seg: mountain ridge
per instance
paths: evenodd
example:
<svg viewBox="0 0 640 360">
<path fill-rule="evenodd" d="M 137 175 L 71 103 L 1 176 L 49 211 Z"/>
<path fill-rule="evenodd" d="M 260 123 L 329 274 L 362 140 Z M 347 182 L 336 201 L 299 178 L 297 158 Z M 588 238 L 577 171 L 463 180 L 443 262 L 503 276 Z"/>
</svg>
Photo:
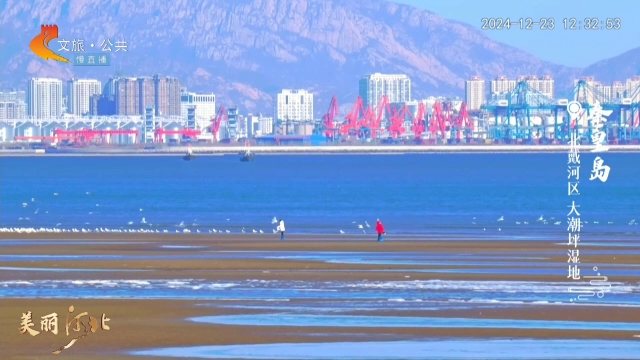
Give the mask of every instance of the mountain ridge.
<svg viewBox="0 0 640 360">
<path fill-rule="evenodd" d="M 28 49 L 29 40 L 38 33 L 41 22 L 58 24 L 61 38 L 81 38 L 88 42 L 100 43 L 100 39 L 125 38 L 129 46 L 129 52 L 113 53 L 110 75 L 149 75 L 157 73 L 178 77 L 189 90 L 215 92 L 219 104 L 243 106 L 246 111 L 272 112 L 275 94 L 283 88 L 303 88 L 316 93 L 316 113 L 324 112 L 332 95 L 337 95 L 341 102 L 351 103 L 358 94 L 358 80 L 367 73 L 405 73 L 411 77 L 414 99 L 432 95 L 463 96 L 465 80 L 477 74 L 487 79 L 500 75 L 514 77 L 531 74 L 555 76 L 557 89 L 570 88 L 573 79 L 588 70 L 597 74 L 610 71 L 606 66 L 595 64 L 584 70 L 545 62 L 522 50 L 492 40 L 475 27 L 453 20 L 446 20 L 432 12 L 405 5 L 379 0 L 356 2 L 343 0 L 177 0 L 173 2 L 118 0 L 72 0 L 32 1 L 8 0 L 0 18 L 3 50 L 0 55 L 2 83 L 24 86 L 29 76 L 49 76 L 67 79 L 73 77 L 93 77 L 105 81 L 104 68 L 75 67 L 36 58 Z"/>
</svg>

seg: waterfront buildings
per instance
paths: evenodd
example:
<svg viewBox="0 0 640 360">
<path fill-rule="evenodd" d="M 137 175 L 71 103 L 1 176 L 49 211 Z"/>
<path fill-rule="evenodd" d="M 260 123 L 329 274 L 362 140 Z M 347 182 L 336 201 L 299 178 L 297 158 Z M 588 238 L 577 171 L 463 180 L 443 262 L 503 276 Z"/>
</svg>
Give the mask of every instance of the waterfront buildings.
<svg viewBox="0 0 640 360">
<path fill-rule="evenodd" d="M 62 115 L 63 101 L 63 97 L 62 80 L 53 78 L 31 78 L 28 85 L 26 97 L 27 103 L 28 115 L 36 119 L 46 119 L 57 118 Z"/>
<path fill-rule="evenodd" d="M 188 111 L 189 107 L 194 106 L 195 108 L 195 116 L 197 124 L 201 127 L 206 127 L 211 125 L 211 119 L 216 116 L 216 96 L 212 93 L 203 93 L 187 92 L 184 88 L 181 92 L 181 118 L 187 118 Z"/>
<path fill-rule="evenodd" d="M 465 82 L 465 99 L 468 111 L 475 111 L 480 110 L 481 106 L 486 103 L 486 96 L 485 83 L 484 79 L 478 76 L 474 76 Z"/>
<path fill-rule="evenodd" d="M 302 122 L 313 121 L 314 117 L 314 95 L 304 90 L 296 90 L 284 89 L 277 95 L 276 106 L 276 118 L 281 121 L 291 121 Z"/>
<path fill-rule="evenodd" d="M 505 76 L 499 76 L 494 80 L 491 81 L 490 86 L 490 97 L 495 100 L 504 98 L 505 95 L 513 91 L 519 82 L 525 82 L 528 87 L 550 99 L 555 99 L 555 84 L 554 80 L 551 76 L 546 75 L 540 78 L 534 75 L 529 76 L 521 76 L 516 79 L 509 79 Z"/>
<path fill-rule="evenodd" d="M 156 116 L 180 116 L 182 111 L 181 100 L 181 86 L 179 80 L 174 77 L 154 75 L 153 79 L 154 93 L 154 101 Z"/>
<path fill-rule="evenodd" d="M 363 77 L 359 82 L 359 95 L 363 100 L 365 107 L 370 106 L 375 111 L 377 111 L 379 104 L 378 104 L 383 95 L 386 95 L 390 103 L 405 103 L 411 101 L 411 80 L 407 75 L 401 74 L 388 74 L 374 73 Z"/>
<path fill-rule="evenodd" d="M 99 80 L 91 79 L 73 79 L 67 82 L 68 88 L 67 94 L 68 96 L 68 112 L 74 115 L 81 116 L 90 114 L 91 102 L 91 97 L 94 95 L 100 95 L 102 92 L 102 85 Z"/>
<path fill-rule="evenodd" d="M 615 81 L 610 85 L 606 85 L 592 77 L 582 77 L 584 78 L 574 80 L 574 86 L 577 86 L 581 80 L 586 85 L 575 94 L 574 99 L 582 102 L 593 103 L 597 100 L 601 102 L 621 102 L 622 100 L 634 103 L 640 102 L 640 76 L 636 76 L 625 81 L 627 82 Z"/>
<path fill-rule="evenodd" d="M 10 91 L 0 92 L 0 120 L 11 119 L 25 118 L 27 116 L 26 95 L 26 91 L 12 90 Z"/>
</svg>

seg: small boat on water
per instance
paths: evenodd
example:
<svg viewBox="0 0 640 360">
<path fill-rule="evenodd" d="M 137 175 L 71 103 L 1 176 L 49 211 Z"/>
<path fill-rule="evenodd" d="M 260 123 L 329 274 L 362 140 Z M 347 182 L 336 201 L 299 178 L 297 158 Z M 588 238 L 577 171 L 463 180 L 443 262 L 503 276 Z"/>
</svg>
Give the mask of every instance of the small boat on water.
<svg viewBox="0 0 640 360">
<path fill-rule="evenodd" d="M 183 157 L 183 160 L 187 161 L 191 161 L 191 160 L 195 159 L 195 155 L 193 153 L 191 146 L 189 145 L 187 152 Z"/>
<path fill-rule="evenodd" d="M 255 155 L 255 154 L 250 151 L 248 143 L 247 143 L 244 151 L 240 153 L 241 156 L 240 161 L 243 162 L 247 162 L 254 161 Z"/>
</svg>

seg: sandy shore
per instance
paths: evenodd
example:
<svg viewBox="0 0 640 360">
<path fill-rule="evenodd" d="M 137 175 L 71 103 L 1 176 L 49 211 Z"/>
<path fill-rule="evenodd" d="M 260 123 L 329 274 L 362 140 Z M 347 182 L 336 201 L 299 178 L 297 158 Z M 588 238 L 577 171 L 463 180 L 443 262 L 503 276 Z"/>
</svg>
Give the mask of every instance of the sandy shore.
<svg viewBox="0 0 640 360">
<path fill-rule="evenodd" d="M 564 272 L 554 276 L 508 276 L 432 273 L 421 273 L 412 271 L 419 268 L 442 268 L 437 266 L 342 264 L 303 260 L 269 259 L 178 259 L 178 255 L 194 255 L 209 251 L 399 252 L 426 253 L 511 253 L 523 255 L 537 251 L 557 251 L 558 255 L 531 261 L 566 262 L 566 247 L 538 241 L 406 241 L 388 236 L 386 243 L 377 243 L 370 238 L 335 236 L 289 236 L 288 241 L 278 241 L 273 236 L 229 235 L 212 236 L 159 234 L 5 234 L 0 234 L 0 249 L 3 255 L 101 255 L 172 256 L 176 259 L 45 261 L 7 261 L 0 264 L 5 267 L 28 267 L 155 270 L 143 274 L 132 272 L 98 273 L 82 272 L 66 273 L 60 272 L 0 271 L 0 280 L 77 279 L 191 279 L 195 278 L 215 281 L 250 279 L 315 281 L 408 280 L 452 279 L 543 281 L 567 281 Z M 192 300 L 74 299 L 74 294 L 69 292 L 67 299 L 20 299 L 0 298 L 0 349 L 3 359 L 91 358 L 108 359 L 142 358 L 127 356 L 126 351 L 149 348 L 176 346 L 363 340 L 362 333 L 369 340 L 386 340 L 404 338 L 465 337 L 633 339 L 634 332 L 624 331 L 446 328 L 265 327 L 261 326 L 236 326 L 193 323 L 184 319 L 194 316 L 255 313 L 261 310 L 219 308 L 213 300 Z M 478 308 L 438 311 L 427 310 L 370 312 L 353 310 L 353 314 L 503 319 L 572 320 L 577 321 L 640 322 L 637 308 L 630 307 L 529 305 L 504 308 Z M 51 355 L 52 351 L 68 343 L 72 336 L 65 336 L 64 319 L 71 304 L 77 312 L 86 311 L 97 319 L 104 312 L 110 320 L 110 331 L 100 330 L 80 340 L 60 355 Z M 640 264 L 640 255 L 625 254 L 626 248 L 584 247 L 583 262 L 598 262 L 605 269 L 607 264 Z M 30 310 L 39 329 L 39 317 L 52 312 L 60 314 L 59 334 L 42 333 L 35 337 L 19 333 L 20 315 Z M 589 251 L 598 249 L 617 250 L 615 254 L 589 257 Z M 42 245 L 12 244 L 16 240 L 46 242 Z M 198 246 L 202 248 L 165 249 L 162 245 Z M 113 241 L 109 244 L 91 244 L 86 241 Z M 638 281 L 616 277 L 615 281 Z M 71 244 L 53 244 L 63 239 Z M 314 333 L 323 333 L 327 336 L 310 336 Z"/>
</svg>

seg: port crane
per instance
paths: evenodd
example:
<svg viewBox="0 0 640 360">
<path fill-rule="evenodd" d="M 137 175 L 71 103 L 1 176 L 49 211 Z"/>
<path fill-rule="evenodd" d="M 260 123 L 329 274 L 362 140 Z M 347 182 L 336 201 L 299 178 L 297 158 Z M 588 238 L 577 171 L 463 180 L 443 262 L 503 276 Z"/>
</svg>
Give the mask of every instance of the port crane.
<svg viewBox="0 0 640 360">
<path fill-rule="evenodd" d="M 211 119 L 211 132 L 213 135 L 214 141 L 219 141 L 218 137 L 221 124 L 223 120 L 227 122 L 229 121 L 229 118 L 226 110 L 224 106 L 220 106 L 220 107 L 215 117 Z"/>
<path fill-rule="evenodd" d="M 337 97 L 334 95 L 331 100 L 329 108 L 327 112 L 323 117 L 322 120 L 324 132 L 324 135 L 328 138 L 334 139 L 337 131 L 340 130 L 335 127 L 334 119 L 339 116 L 339 109 Z"/>
</svg>

